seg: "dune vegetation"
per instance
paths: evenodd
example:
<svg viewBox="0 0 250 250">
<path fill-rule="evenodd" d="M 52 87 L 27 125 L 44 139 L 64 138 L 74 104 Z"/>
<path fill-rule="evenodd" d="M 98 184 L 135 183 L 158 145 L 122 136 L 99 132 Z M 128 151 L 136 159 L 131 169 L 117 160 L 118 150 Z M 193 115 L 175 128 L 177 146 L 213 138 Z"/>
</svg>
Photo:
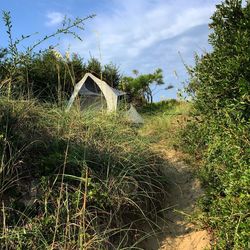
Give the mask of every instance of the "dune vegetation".
<svg viewBox="0 0 250 250">
<path fill-rule="evenodd" d="M 161 209 L 161 200 L 163 200 L 167 181 L 160 171 L 161 159 L 151 151 L 147 143 L 138 133 L 136 129 L 132 127 L 119 115 L 95 114 L 89 112 L 81 113 L 74 111 L 67 113 L 55 107 L 46 106 L 33 101 L 13 101 L 1 100 L 1 153 L 2 163 L 0 176 L 2 208 L 1 218 L 2 224 L 1 249 L 62 249 L 97 249 L 108 248 L 119 249 L 128 245 L 132 246 L 143 236 L 143 232 L 136 232 L 137 224 L 147 223 L 153 226 L 153 221 Z"/>
<path fill-rule="evenodd" d="M 165 174 L 172 163 L 159 150 L 178 152 L 178 156 L 199 179 L 204 191 L 191 214 L 185 214 L 185 218 L 199 229 L 205 229 L 209 237 L 211 249 L 249 249 L 250 215 L 249 217 L 250 198 L 249 145 L 250 123 L 250 52 L 250 3 L 243 5 L 241 0 L 227 0 L 216 7 L 210 26 L 213 30 L 208 40 L 213 50 L 195 58 L 195 67 L 186 67 L 190 76 L 185 95 L 189 100 L 169 100 L 153 103 L 151 85 L 163 85 L 163 72 L 160 68 L 149 74 L 141 74 L 135 69 L 133 77 L 121 75 L 117 66 L 113 64 L 102 65 L 95 57 L 86 62 L 78 55 L 67 52 L 62 55 L 52 46 L 42 51 L 38 50 L 41 43 L 53 37 L 67 34 L 81 40 L 76 30 L 82 30 L 84 22 L 94 17 L 68 19 L 62 28 L 36 42 L 25 50 L 19 48 L 23 41 L 31 36 L 23 36 L 19 39 L 13 39 L 10 12 L 4 12 L 3 17 L 10 46 L 0 49 L 0 209 L 0 249 L 69 249 L 142 249 L 142 243 L 154 234 L 162 233 L 161 223 L 165 220 L 165 210 L 171 210 L 174 214 L 174 208 L 166 206 L 173 181 L 171 175 Z M 87 71 L 106 81 L 110 86 L 128 92 L 127 104 L 133 103 L 144 119 L 144 124 L 134 124 L 128 121 L 122 109 L 115 113 L 108 113 L 104 110 L 81 109 L 80 102 L 76 102 L 68 113 L 65 108 L 76 83 L 83 77 Z"/>
</svg>

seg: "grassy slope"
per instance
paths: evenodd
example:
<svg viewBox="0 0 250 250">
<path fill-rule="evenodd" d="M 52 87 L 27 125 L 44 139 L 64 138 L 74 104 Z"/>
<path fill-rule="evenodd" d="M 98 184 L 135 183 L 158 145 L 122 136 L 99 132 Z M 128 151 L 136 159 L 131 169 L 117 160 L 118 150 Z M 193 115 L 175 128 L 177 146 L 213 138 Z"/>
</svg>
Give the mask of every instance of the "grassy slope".
<svg viewBox="0 0 250 250">
<path fill-rule="evenodd" d="M 143 235 L 135 229 L 137 223 L 151 223 L 161 205 L 159 201 L 163 199 L 166 180 L 162 176 L 159 167 L 163 160 L 153 153 L 144 137 L 139 135 L 137 129 L 130 126 L 122 117 L 102 114 L 80 113 L 73 110 L 69 113 L 65 113 L 56 108 L 29 101 L 7 101 L 3 99 L 0 102 L 0 136 L 1 144 L 0 194 L 2 202 L 0 220 L 0 249 L 80 249 L 121 249 L 126 246 L 133 248 Z"/>
<path fill-rule="evenodd" d="M 35 249 L 39 247 L 43 249 L 52 248 L 77 249 L 81 248 L 92 249 L 121 249 L 125 247 L 134 248 L 146 232 L 139 232 L 140 225 L 146 223 L 153 227 L 154 219 L 161 207 L 159 200 L 163 200 L 167 181 L 160 171 L 161 166 L 166 164 L 159 154 L 159 147 L 181 151 L 181 140 L 180 133 L 186 125 L 192 105 L 185 102 L 168 101 L 147 106 L 141 111 L 146 123 L 140 128 L 134 127 L 127 123 L 121 115 L 94 114 L 90 112 L 80 113 L 76 110 L 66 113 L 57 108 L 40 104 L 35 102 L 1 100 L 0 106 L 1 138 L 1 150 L 2 162 L 0 175 L 1 187 L 0 193 L 2 201 L 1 230 L 0 242 L 1 248 L 14 249 Z M 188 156 L 184 155 L 185 160 L 191 160 Z M 158 147 L 155 154 L 154 145 Z"/>
</svg>

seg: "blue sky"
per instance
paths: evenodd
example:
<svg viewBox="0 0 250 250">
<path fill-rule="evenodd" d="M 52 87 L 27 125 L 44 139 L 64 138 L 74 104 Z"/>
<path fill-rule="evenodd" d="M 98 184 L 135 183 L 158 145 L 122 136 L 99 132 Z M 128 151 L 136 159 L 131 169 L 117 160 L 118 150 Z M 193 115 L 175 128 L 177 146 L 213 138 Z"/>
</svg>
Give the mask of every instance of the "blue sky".
<svg viewBox="0 0 250 250">
<path fill-rule="evenodd" d="M 28 42 L 32 43 L 44 35 L 52 33 L 60 24 L 65 15 L 72 18 L 79 16 L 84 17 L 91 14 L 96 14 L 95 18 L 85 22 L 85 30 L 80 32 L 84 42 L 79 41 L 67 36 L 55 40 L 51 40 L 49 44 L 58 44 L 58 50 L 63 54 L 69 47 L 71 52 L 77 52 L 87 60 L 91 55 L 100 59 L 103 64 L 111 62 L 117 64 L 123 74 L 131 74 L 132 69 L 137 69 L 141 73 L 149 73 L 158 68 L 162 68 L 164 72 L 164 80 L 166 84 L 174 84 L 174 89 L 166 91 L 162 86 L 154 90 L 154 101 L 166 98 L 176 98 L 178 89 L 183 88 L 183 82 L 188 79 L 182 60 L 189 65 L 193 65 L 194 53 L 210 50 L 207 40 L 209 32 L 208 26 L 209 20 L 215 9 L 215 5 L 222 1 L 219 0 L 107 0 L 9 0 L 0 2 L 1 11 L 6 10 L 10 11 L 12 16 L 14 37 L 32 33 L 39 32 L 39 34 L 34 36 L 21 46 L 27 46 Z M 5 46 L 7 37 L 4 32 L 4 26 L 1 19 L 1 46 Z"/>
</svg>

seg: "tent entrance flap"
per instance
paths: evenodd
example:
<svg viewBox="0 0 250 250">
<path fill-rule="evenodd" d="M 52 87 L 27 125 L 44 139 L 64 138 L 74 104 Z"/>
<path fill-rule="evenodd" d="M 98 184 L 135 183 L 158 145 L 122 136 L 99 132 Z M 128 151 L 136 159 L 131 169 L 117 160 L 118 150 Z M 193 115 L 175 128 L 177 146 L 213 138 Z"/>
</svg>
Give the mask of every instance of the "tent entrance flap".
<svg viewBox="0 0 250 250">
<path fill-rule="evenodd" d="M 87 78 L 84 84 L 80 90 L 79 93 L 81 95 L 101 95 L 102 93 L 101 89 L 100 88 L 95 82 L 92 78 L 88 77 Z"/>
</svg>

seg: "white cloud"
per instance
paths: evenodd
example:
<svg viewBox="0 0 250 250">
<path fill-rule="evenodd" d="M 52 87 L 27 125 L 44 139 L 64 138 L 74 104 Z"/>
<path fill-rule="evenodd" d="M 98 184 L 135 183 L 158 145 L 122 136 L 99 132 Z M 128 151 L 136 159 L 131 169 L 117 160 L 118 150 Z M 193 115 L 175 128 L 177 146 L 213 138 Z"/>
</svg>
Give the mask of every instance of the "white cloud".
<svg viewBox="0 0 250 250">
<path fill-rule="evenodd" d="M 209 18 L 215 10 L 215 6 L 220 0 L 156 0 L 128 0 L 124 1 L 116 0 L 109 0 L 109 12 L 97 13 L 97 16 L 86 25 L 87 30 L 83 34 L 84 42 L 73 40 L 64 40 L 64 46 L 66 49 L 70 43 L 72 51 L 80 53 L 85 59 L 89 57 L 89 54 L 99 58 L 99 54 L 98 42 L 100 45 L 103 63 L 107 63 L 111 61 L 119 65 L 123 72 L 127 73 L 132 69 L 136 68 L 141 72 L 148 72 L 153 70 L 158 67 L 166 68 L 171 67 L 171 71 L 175 70 L 175 65 L 178 69 L 183 66 L 180 58 L 178 55 L 178 51 L 190 61 L 194 51 L 199 49 L 207 44 L 207 30 L 206 26 L 209 22 Z M 98 37 L 94 31 L 98 31 Z M 192 30 L 192 34 L 188 33 Z"/>
<path fill-rule="evenodd" d="M 157 0 L 151 0 L 147 1 L 139 0 L 136 1 L 132 0 L 122 1 L 112 0 L 111 3 L 112 13 L 105 13 L 97 14 L 97 16 L 90 24 L 92 30 L 96 30 L 100 35 L 100 41 L 102 53 L 107 60 L 119 57 L 134 58 L 140 55 L 143 50 L 162 40 L 169 39 L 181 34 L 191 28 L 199 25 L 208 23 L 210 17 L 214 8 L 213 4 L 202 5 L 198 7 L 192 7 L 192 3 L 184 7 L 182 5 L 183 0 L 177 0 L 173 5 L 169 1 Z M 89 30 L 89 34 L 85 33 L 86 41 L 82 43 L 75 41 L 70 41 L 72 49 L 73 49 L 83 53 L 90 50 L 94 55 L 97 51 L 97 47 L 98 40 L 95 34 Z"/>
<path fill-rule="evenodd" d="M 55 26 L 61 23 L 63 20 L 65 16 L 65 15 L 59 12 L 53 11 L 52 12 L 48 12 L 46 16 L 47 18 L 46 25 L 49 26 Z"/>
</svg>

